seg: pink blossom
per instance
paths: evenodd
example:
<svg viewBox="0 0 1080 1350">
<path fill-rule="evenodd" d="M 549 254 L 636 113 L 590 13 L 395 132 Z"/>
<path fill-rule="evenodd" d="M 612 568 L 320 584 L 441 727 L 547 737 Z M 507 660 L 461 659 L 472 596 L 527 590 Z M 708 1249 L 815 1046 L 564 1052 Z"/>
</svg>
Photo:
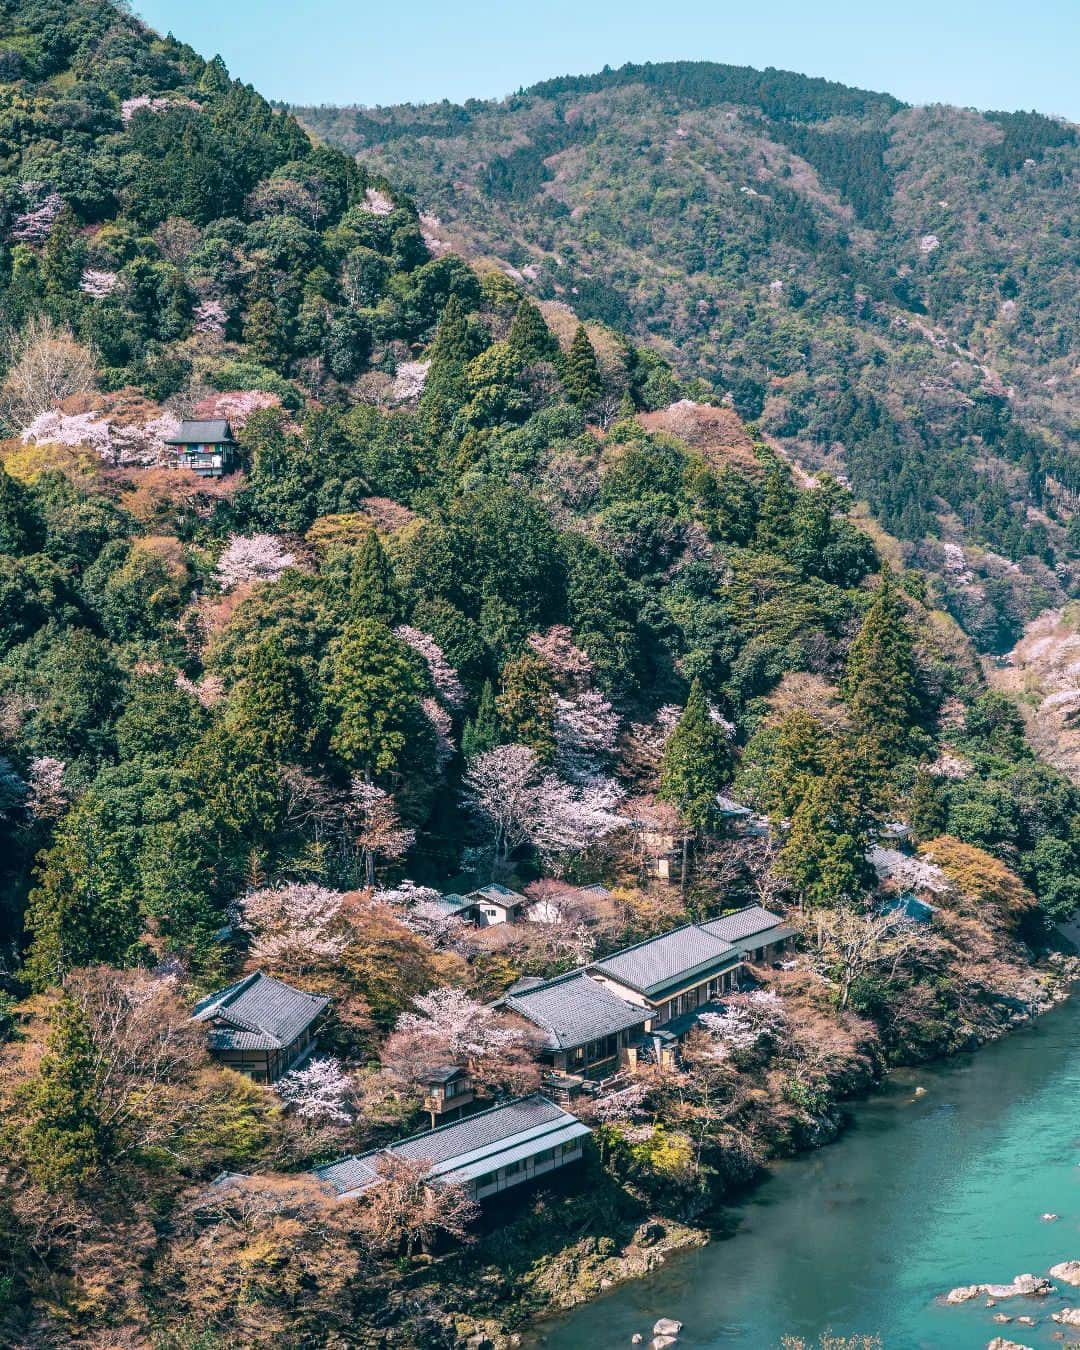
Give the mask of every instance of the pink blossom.
<svg viewBox="0 0 1080 1350">
<path fill-rule="evenodd" d="M 251 891 L 235 905 L 234 916 L 238 926 L 252 935 L 251 951 L 255 959 L 272 965 L 300 969 L 337 960 L 348 947 L 351 937 L 342 913 L 343 893 L 312 883 L 289 883 L 284 885 Z"/>
<path fill-rule="evenodd" d="M 229 421 L 231 429 L 235 432 L 241 431 L 252 414 L 259 410 L 281 406 L 281 399 L 277 394 L 267 391 L 248 390 L 244 391 L 229 391 L 218 393 L 200 401 L 193 409 L 196 418 L 221 418 Z"/>
<path fill-rule="evenodd" d="M 564 625 L 554 625 L 544 632 L 531 635 L 528 640 L 529 645 L 546 663 L 554 676 L 565 688 L 585 687 L 592 678 L 593 664 L 587 654 L 573 642 L 571 629 Z"/>
<path fill-rule="evenodd" d="M 276 536 L 265 534 L 250 536 L 232 535 L 217 564 L 216 573 L 219 584 L 226 591 L 246 581 L 276 581 L 284 571 L 296 564 L 295 555 L 285 550 Z"/>
<path fill-rule="evenodd" d="M 413 402 L 422 395 L 430 366 L 430 361 L 406 361 L 398 364 L 395 373 L 394 381 L 389 400 L 394 405 Z"/>
<path fill-rule="evenodd" d="M 209 299 L 201 302 L 194 307 L 194 330 L 198 333 L 219 336 L 223 335 L 226 327 L 228 316 L 224 305 L 218 300 Z"/>
<path fill-rule="evenodd" d="M 80 291 L 94 299 L 103 299 L 108 297 L 117 287 L 119 280 L 118 274 L 112 271 L 91 269 L 86 269 L 82 274 L 80 285 Z"/>
<path fill-rule="evenodd" d="M 781 1000 L 776 993 L 769 991 L 755 991 L 744 995 L 736 995 L 726 1001 L 723 1011 L 718 1013 L 702 1013 L 697 1021 L 713 1042 L 711 1054 L 713 1058 L 722 1060 L 734 1053 L 753 1049 L 766 1039 L 775 1039 L 786 1029 L 787 1021 Z"/>
<path fill-rule="evenodd" d="M 358 206 L 361 211 L 378 216 L 389 215 L 394 209 L 394 204 L 387 194 L 377 189 L 368 187 L 365 192 L 365 201 Z"/>
<path fill-rule="evenodd" d="M 424 658 L 437 693 L 443 701 L 453 708 L 460 708 L 465 700 L 465 692 L 457 672 L 447 660 L 442 649 L 430 635 L 408 625 L 400 625 L 394 631 L 396 636 L 410 646 Z"/>
<path fill-rule="evenodd" d="M 56 192 L 49 192 L 38 205 L 15 217 L 10 232 L 11 241 L 33 244 L 43 244 L 50 236 L 55 223 L 64 208 L 64 201 Z M 23 191 L 29 195 L 39 184 L 21 184 Z"/>
<path fill-rule="evenodd" d="M 70 800 L 64 781 L 66 766 L 63 761 L 52 757 L 44 756 L 32 760 L 30 764 L 27 800 L 27 807 L 34 819 L 44 821 L 57 819 L 66 810 Z"/>
<path fill-rule="evenodd" d="M 276 1091 L 286 1105 L 292 1108 L 299 1117 L 310 1120 L 331 1120 L 346 1123 L 352 1118 L 345 1106 L 351 1094 L 351 1082 L 337 1058 L 311 1059 L 306 1065 L 287 1073 L 276 1085 Z"/>
<path fill-rule="evenodd" d="M 608 701 L 597 691 L 587 690 L 569 699 L 557 695 L 555 710 L 556 766 L 565 777 L 576 783 L 587 783 L 599 775 L 614 751 L 619 729 L 619 718 Z"/>
<path fill-rule="evenodd" d="M 398 1032 L 414 1034 L 434 1040 L 446 1048 L 454 1062 L 479 1060 L 502 1053 L 525 1040 L 524 1031 L 503 1024 L 490 1010 L 458 988 L 442 987 L 413 999 L 414 1012 L 402 1012 L 395 1027 Z"/>
<path fill-rule="evenodd" d="M 105 416 L 92 412 L 68 414 L 55 409 L 38 416 L 20 432 L 22 443 L 52 444 L 93 449 L 104 461 L 121 466 L 146 466 L 163 462 L 171 453 L 167 441 L 179 431 L 178 419 L 167 413 L 141 424 L 122 425 Z"/>
<path fill-rule="evenodd" d="M 160 112 L 180 107 L 185 107 L 197 110 L 202 106 L 190 99 L 155 97 L 147 95 L 140 95 L 124 100 L 121 105 L 121 117 L 124 124 L 129 123 L 135 114 L 144 109 L 151 112 Z"/>
<path fill-rule="evenodd" d="M 435 755 L 437 771 L 441 774 L 456 752 L 456 746 L 451 736 L 452 721 L 446 709 L 431 697 L 426 697 L 421 700 L 422 711 L 434 730 L 436 740 Z"/>
<path fill-rule="evenodd" d="M 193 681 L 181 672 L 176 677 L 174 686 L 197 700 L 203 708 L 210 709 L 222 700 L 225 693 L 224 683 L 220 676 L 206 673 L 199 682 Z"/>
</svg>

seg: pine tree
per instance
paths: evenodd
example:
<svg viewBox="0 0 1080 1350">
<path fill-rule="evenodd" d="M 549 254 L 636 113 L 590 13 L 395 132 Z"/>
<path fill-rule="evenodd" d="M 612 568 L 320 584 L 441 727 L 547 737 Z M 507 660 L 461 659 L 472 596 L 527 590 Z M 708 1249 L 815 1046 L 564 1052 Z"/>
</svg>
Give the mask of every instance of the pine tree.
<svg viewBox="0 0 1080 1350">
<path fill-rule="evenodd" d="M 278 639 L 267 639 L 256 647 L 249 660 L 245 674 L 233 696 L 228 719 L 231 727 L 239 733 L 252 735 L 264 748 L 265 756 L 277 760 L 300 757 L 310 749 L 314 738 L 314 712 L 302 668 L 288 658 Z"/>
<path fill-rule="evenodd" d="M 90 1180 L 104 1159 L 104 1131 L 96 1110 L 95 1053 L 85 1015 L 72 998 L 63 995 L 53 1010 L 47 1047 L 34 1080 L 28 1084 L 23 1097 L 24 1122 L 21 1141 L 26 1160 L 35 1179 L 51 1191 Z"/>
<path fill-rule="evenodd" d="M 354 619 L 372 619 L 391 627 L 398 619 L 401 611 L 401 599 L 395 580 L 392 566 L 383 548 L 376 530 L 372 529 L 365 536 L 354 556 L 350 582 L 350 612 Z"/>
<path fill-rule="evenodd" d="M 867 753 L 880 777 L 897 763 L 908 747 L 910 734 L 918 709 L 912 641 L 906 618 L 905 607 L 888 566 L 883 569 L 881 583 L 848 654 L 844 691 L 856 732 L 865 739 Z"/>
<path fill-rule="evenodd" d="M 499 727 L 493 687 L 489 679 L 483 685 L 474 717 L 466 721 L 462 734 L 462 753 L 467 761 L 495 747 L 500 741 Z"/>
<path fill-rule="evenodd" d="M 425 432 L 433 439 L 440 440 L 451 431 L 458 413 L 469 402 L 470 392 L 464 373 L 469 362 L 484 349 L 484 339 L 456 296 L 451 296 L 444 309 L 434 339 L 428 352 L 429 366 L 419 407 L 420 420 Z"/>
<path fill-rule="evenodd" d="M 780 552 L 783 543 L 791 537 L 793 522 L 793 513 L 797 500 L 797 494 L 791 483 L 788 471 L 777 463 L 768 472 L 758 517 L 757 541 L 761 547 Z"/>
<path fill-rule="evenodd" d="M 925 841 L 936 837 L 945 830 L 947 812 L 941 793 L 931 773 L 921 770 L 917 773 L 908 802 L 908 822 L 918 841 Z"/>
<path fill-rule="evenodd" d="M 555 750 L 554 716 L 555 708 L 554 688 L 548 665 L 532 651 L 527 651 L 507 662 L 502 671 L 500 692 L 496 700 L 496 707 L 500 723 L 506 739 L 526 746 L 533 750 L 541 764 L 552 763 Z"/>
<path fill-rule="evenodd" d="M 507 342 L 516 359 L 523 365 L 539 361 L 557 361 L 560 353 L 557 341 L 547 325 L 539 308 L 529 300 L 523 300 L 517 310 L 508 335 Z"/>
<path fill-rule="evenodd" d="M 571 398 L 583 408 L 588 408 L 594 405 L 603 392 L 603 384 L 595 352 L 584 326 L 579 324 L 566 359 L 563 374 L 563 382 Z"/>
<path fill-rule="evenodd" d="M 698 831 L 707 830 L 715 819 L 717 795 L 730 777 L 732 762 L 731 752 L 722 727 L 713 719 L 700 681 L 694 680 L 686 705 L 665 749 L 661 765 L 658 797 L 676 807 L 688 825 Z"/>
</svg>

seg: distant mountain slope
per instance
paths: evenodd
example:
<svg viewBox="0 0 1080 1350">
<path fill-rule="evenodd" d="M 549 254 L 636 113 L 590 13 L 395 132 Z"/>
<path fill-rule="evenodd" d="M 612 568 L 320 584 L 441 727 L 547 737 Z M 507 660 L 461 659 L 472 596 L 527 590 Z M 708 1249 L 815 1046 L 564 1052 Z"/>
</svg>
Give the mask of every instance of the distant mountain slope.
<svg viewBox="0 0 1080 1350">
<path fill-rule="evenodd" d="M 796 75 L 701 63 L 671 63 L 549 81 L 503 101 L 374 109 L 296 108 L 308 127 L 406 184 L 429 215 L 428 231 L 457 249 L 498 261 L 540 297 L 564 299 L 581 315 L 628 327 L 657 344 L 687 373 L 702 374 L 806 464 L 839 469 L 890 530 L 911 544 L 923 563 L 949 576 L 938 541 L 979 545 L 1002 558 L 973 553 L 976 586 L 945 585 L 945 602 L 987 646 L 1008 641 L 1022 615 L 1070 594 L 1080 526 L 1070 526 L 1080 484 L 1075 438 L 1080 419 L 1080 148 L 1075 127 L 1036 114 L 907 107 L 892 97 Z"/>
</svg>

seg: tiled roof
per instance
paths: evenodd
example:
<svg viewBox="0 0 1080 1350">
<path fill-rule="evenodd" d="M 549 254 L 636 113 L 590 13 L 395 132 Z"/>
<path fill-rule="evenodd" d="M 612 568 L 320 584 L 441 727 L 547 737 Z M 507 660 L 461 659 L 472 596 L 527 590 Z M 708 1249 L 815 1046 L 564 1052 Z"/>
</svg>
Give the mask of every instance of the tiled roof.
<svg viewBox="0 0 1080 1350">
<path fill-rule="evenodd" d="M 722 940 L 733 944 L 782 924 L 782 918 L 760 906 L 751 906 L 700 925 L 705 931 Z"/>
<path fill-rule="evenodd" d="M 696 925 L 687 925 L 669 933 L 645 941 L 594 963 L 590 968 L 650 997 L 659 994 L 669 987 L 677 988 L 691 982 L 694 977 L 706 978 L 712 969 L 723 969 L 729 966 L 738 954 L 733 946 Z"/>
<path fill-rule="evenodd" d="M 258 971 L 198 1002 L 193 1011 L 193 1020 L 204 1022 L 224 1022 L 225 1026 L 215 1026 L 210 1034 L 211 1047 L 217 1049 L 283 1049 L 298 1038 L 330 1002 L 326 997 L 306 994 Z"/>
<path fill-rule="evenodd" d="M 716 804 L 719 811 L 722 815 L 739 817 L 748 816 L 752 814 L 749 808 L 734 799 L 723 794 L 718 794 L 716 798 Z"/>
<path fill-rule="evenodd" d="M 570 1049 L 644 1023 L 649 1014 L 647 1009 L 634 1007 L 605 988 L 582 970 L 521 990 L 509 992 L 503 1001 L 506 1007 L 522 1015 L 546 1032 L 546 1047 L 551 1050 Z"/>
<path fill-rule="evenodd" d="M 215 444 L 231 442 L 233 438 L 227 420 L 214 419 L 212 420 L 188 420 L 182 421 L 178 432 L 165 443 L 174 445 L 191 444 Z"/>
<path fill-rule="evenodd" d="M 438 904 L 449 913 L 454 914 L 474 907 L 476 901 L 456 893 L 444 893 L 439 897 Z"/>
<path fill-rule="evenodd" d="M 468 898 L 474 902 L 478 900 L 485 900 L 505 907 L 516 906 L 525 903 L 525 897 L 498 883 L 491 883 L 485 886 L 471 891 Z"/>
<path fill-rule="evenodd" d="M 380 1153 L 432 1164 L 429 1177 L 451 1181 L 464 1180 L 490 1173 L 507 1162 L 537 1154 L 555 1143 L 590 1133 L 587 1127 L 549 1100 L 538 1094 L 470 1115 L 460 1120 L 413 1136 L 389 1146 L 315 1169 L 315 1175 L 334 1186 L 339 1194 L 365 1189 L 377 1179 Z"/>
</svg>

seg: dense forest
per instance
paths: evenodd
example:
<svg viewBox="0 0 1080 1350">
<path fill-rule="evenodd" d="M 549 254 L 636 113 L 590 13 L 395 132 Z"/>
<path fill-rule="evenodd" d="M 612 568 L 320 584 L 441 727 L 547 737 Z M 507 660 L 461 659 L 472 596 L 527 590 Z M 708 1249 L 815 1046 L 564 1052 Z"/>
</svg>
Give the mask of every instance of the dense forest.
<svg viewBox="0 0 1080 1350">
<path fill-rule="evenodd" d="M 1076 127 L 1038 114 L 907 107 L 892 97 L 781 71 L 678 62 L 627 66 L 592 76 L 552 79 L 501 101 L 392 108 L 304 108 L 296 112 L 319 135 L 393 174 L 439 222 L 430 228 L 467 254 L 502 260 L 531 296 L 568 303 L 581 316 L 616 324 L 662 351 L 678 370 L 707 378 L 737 411 L 806 464 L 841 474 L 919 565 L 935 576 L 938 597 L 985 651 L 1009 647 L 1026 618 L 1073 593 L 1076 550 L 1076 374 L 1076 182 L 1080 158 Z M 967 568 L 957 568 L 944 545 L 968 548 Z"/>
<path fill-rule="evenodd" d="M 941 583 L 855 523 L 852 491 L 825 471 L 808 485 L 761 431 L 801 406 L 749 381 L 728 408 L 724 381 L 688 377 L 586 302 L 579 318 L 517 278 L 445 251 L 397 180 L 322 144 L 213 61 L 101 0 L 0 0 L 0 1342 L 203 1350 L 236 1345 L 459 1345 L 544 1303 L 565 1251 L 594 1283 L 656 1225 L 674 1235 L 770 1157 L 835 1135 L 841 1098 L 895 1062 L 975 1044 L 1045 1004 L 1053 989 L 1053 925 L 1080 902 L 1080 792 L 1029 750 L 1017 708 L 986 688 L 972 644 L 938 602 Z M 724 1050 L 695 1042 L 678 1073 L 649 1072 L 597 1113 L 584 1192 L 536 1197 L 499 1233 L 473 1231 L 454 1195 L 402 1174 L 374 1202 L 328 1203 L 309 1169 L 425 1125 L 417 1063 L 465 1054 L 488 1101 L 531 1089 L 539 1081 L 524 1033 L 490 1007 L 519 976 L 551 976 L 688 921 L 761 901 L 791 916 L 806 950 L 716 1031 Z M 316 1060 L 272 1089 L 212 1060 L 194 1001 L 258 969 L 331 1001 Z M 901 116 L 894 101 L 771 74 L 740 85 L 830 182 L 850 169 L 811 138 L 824 119 Z M 913 508 L 897 466 L 928 485 L 888 393 L 838 389 L 829 414 L 857 432 L 848 472 L 879 477 L 897 519 Z M 941 918 L 932 933 L 884 916 L 870 846 L 895 819 L 905 821 Z M 439 895 L 496 879 L 558 906 L 564 921 L 476 931 L 438 907 Z M 976 437 L 1042 484 L 1053 442 L 1021 428 L 1000 398 L 966 404 L 957 447 Z M 237 471 L 206 479 L 178 466 L 170 443 L 190 418 L 227 421 L 237 444 Z M 650 881 L 642 827 L 683 840 L 681 885 Z M 1019 121 L 987 171 L 1006 174 L 1057 145 Z M 726 838 L 718 805 L 734 791 L 769 823 L 753 838 Z M 1025 526 L 1011 551 L 1054 558 L 1063 532 L 1047 503 L 1044 532 Z M 511 199 L 545 176 L 528 162 L 495 170 L 486 192 Z M 671 96 L 706 110 L 717 100 L 690 72 Z M 859 163 L 883 160 L 880 129 L 851 144 Z M 989 537 L 996 518 L 976 491 L 970 528 Z M 735 354 L 762 327 L 734 325 L 721 344 Z M 1011 520 L 1014 500 L 1003 477 L 993 510 Z M 883 209 L 866 174 L 866 219 Z M 444 109 L 448 135 L 469 119 Z"/>
</svg>

